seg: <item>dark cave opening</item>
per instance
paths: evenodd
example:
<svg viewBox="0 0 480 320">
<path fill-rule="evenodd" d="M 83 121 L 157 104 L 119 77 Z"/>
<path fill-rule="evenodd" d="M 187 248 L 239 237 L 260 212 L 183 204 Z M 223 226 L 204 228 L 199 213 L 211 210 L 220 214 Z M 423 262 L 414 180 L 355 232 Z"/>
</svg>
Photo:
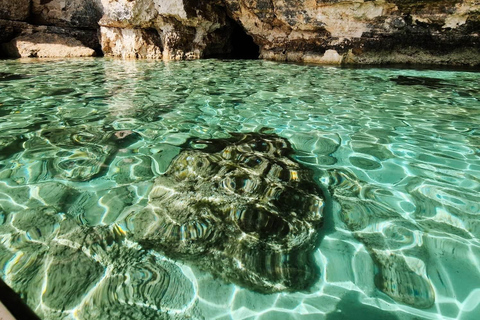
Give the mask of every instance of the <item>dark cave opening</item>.
<svg viewBox="0 0 480 320">
<path fill-rule="evenodd" d="M 230 18 L 228 18 L 232 29 L 230 37 L 231 52 L 228 54 L 228 58 L 235 59 L 259 59 L 260 50 L 259 46 L 255 43 L 253 37 L 247 34 L 241 25 L 237 22 Z"/>
<path fill-rule="evenodd" d="M 211 42 L 209 47 L 206 48 L 204 52 L 204 58 L 231 59 L 259 59 L 260 50 L 259 46 L 255 43 L 253 37 L 247 34 L 241 25 L 230 17 L 227 17 L 227 22 L 225 27 L 218 30 L 215 35 L 216 41 Z"/>
</svg>

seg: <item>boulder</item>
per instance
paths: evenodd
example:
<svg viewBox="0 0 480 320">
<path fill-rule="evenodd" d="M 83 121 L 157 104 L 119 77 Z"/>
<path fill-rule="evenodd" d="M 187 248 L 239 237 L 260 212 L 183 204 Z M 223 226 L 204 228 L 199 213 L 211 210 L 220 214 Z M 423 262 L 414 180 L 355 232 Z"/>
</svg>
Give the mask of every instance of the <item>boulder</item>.
<svg viewBox="0 0 480 320">
<path fill-rule="evenodd" d="M 9 57 L 24 58 L 28 57 L 41 58 L 89 57 L 95 56 L 95 51 L 92 49 L 85 46 L 75 38 L 63 35 L 39 32 L 20 36 L 7 43 L 2 45 L 2 49 Z"/>
</svg>

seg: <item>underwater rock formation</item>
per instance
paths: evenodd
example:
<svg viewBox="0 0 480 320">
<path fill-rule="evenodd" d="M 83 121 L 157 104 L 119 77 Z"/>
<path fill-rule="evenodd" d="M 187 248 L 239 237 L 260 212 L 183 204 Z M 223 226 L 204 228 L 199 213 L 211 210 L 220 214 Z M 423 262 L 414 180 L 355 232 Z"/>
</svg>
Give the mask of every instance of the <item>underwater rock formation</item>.
<svg viewBox="0 0 480 320">
<path fill-rule="evenodd" d="M 87 181 L 97 176 L 107 168 L 109 163 L 115 155 L 119 148 L 134 141 L 138 136 L 135 134 L 126 133 L 122 131 L 104 130 L 86 126 L 80 126 L 69 128 L 58 128 L 44 129 L 38 135 L 27 140 L 24 145 L 25 151 L 23 156 L 27 159 L 30 159 L 45 163 L 46 170 L 45 174 L 53 176 L 58 176 L 64 179 L 75 181 Z"/>
<path fill-rule="evenodd" d="M 147 200 L 134 206 L 136 190 L 129 184 L 99 192 L 80 191 L 57 182 L 43 182 L 32 185 L 18 185 L 8 181 L 0 184 L 0 275 L 8 269 L 8 282 L 18 292 L 25 294 L 28 304 L 48 318 L 56 319 L 75 311 L 81 320 L 98 317 L 117 318 L 124 314 L 133 319 L 142 319 L 141 314 L 171 320 L 167 310 L 181 310 L 186 304 L 191 308 L 195 295 L 193 285 L 175 264 L 154 251 L 158 251 L 175 260 L 185 261 L 227 281 L 261 293 L 306 290 L 318 280 L 318 272 L 313 256 L 318 245 L 323 220 L 324 196 L 312 177 L 311 171 L 292 159 L 292 147 L 288 141 L 273 134 L 234 134 L 228 139 L 189 140 L 164 174 L 156 178 Z M 347 169 L 327 169 L 319 179 L 328 186 L 334 198 L 341 206 L 340 218 L 347 228 L 366 248 L 379 268 L 374 280 L 377 288 L 395 300 L 417 308 L 429 308 L 435 303 L 435 292 L 427 275 L 428 250 L 419 240 L 422 228 L 429 229 L 420 219 L 417 225 L 368 195 L 377 191 L 368 189 Z M 62 161 L 78 161 L 79 171 L 56 171 L 63 179 L 83 181 L 99 175 L 98 170 L 120 145 L 129 141 L 116 140 L 125 136 L 123 132 L 106 132 L 79 125 L 76 129 L 48 129 L 24 142 L 25 154 L 37 158 L 47 170 L 41 176 L 48 181 L 54 155 L 58 152 Z M 104 153 L 94 153 L 99 142 L 106 144 Z M 92 159 L 82 159 L 82 153 L 95 155 Z M 331 154 L 333 144 L 324 149 L 325 155 Z M 5 140 L 4 145 L 10 145 L 13 140 Z M 64 274 L 75 274 L 65 280 Z"/>
<path fill-rule="evenodd" d="M 36 206 L 29 203 L 30 209 L 25 213 L 20 206 L 18 210 L 10 210 L 5 220 L 0 220 L 0 274 L 16 292 L 20 293 L 27 304 L 43 319 L 164 319 L 193 318 L 195 296 L 195 292 L 192 282 L 185 276 L 177 265 L 153 252 L 147 252 L 136 246 L 126 245 L 124 235 L 115 228 L 99 227 L 95 228 L 80 226 L 72 219 L 65 219 L 60 209 L 50 206 Z M 3 190 L 0 185 L 0 199 Z M 69 193 L 68 188 L 64 188 L 65 193 Z M 180 316 L 174 315 L 180 311 Z"/>
<path fill-rule="evenodd" d="M 379 269 L 375 277 L 375 286 L 396 301 L 418 308 L 424 309 L 432 307 L 435 302 L 435 292 L 427 273 L 427 268 L 425 263 L 429 258 L 427 249 L 418 240 L 421 233 L 419 229 L 424 226 L 420 222 L 420 227 L 411 221 L 404 218 L 397 212 L 373 199 L 369 199 L 366 195 L 373 194 L 378 190 L 368 190 L 353 174 L 346 170 L 335 169 L 325 173 L 332 194 L 341 206 L 340 217 L 347 227 L 359 241 L 365 245 Z"/>
<path fill-rule="evenodd" d="M 262 293 L 305 290 L 315 283 L 318 278 L 318 271 L 313 260 L 313 254 L 318 242 L 319 229 L 322 224 L 324 201 L 322 193 L 314 182 L 310 170 L 289 158 L 293 150 L 287 141 L 275 135 L 250 133 L 246 134 L 235 134 L 229 139 L 191 140 L 188 147 L 175 158 L 166 173 L 156 179 L 149 197 L 149 204 L 145 210 L 132 213 L 120 226 L 136 241 L 144 247 L 160 251 L 169 257 L 190 262 L 226 280 Z"/>
</svg>

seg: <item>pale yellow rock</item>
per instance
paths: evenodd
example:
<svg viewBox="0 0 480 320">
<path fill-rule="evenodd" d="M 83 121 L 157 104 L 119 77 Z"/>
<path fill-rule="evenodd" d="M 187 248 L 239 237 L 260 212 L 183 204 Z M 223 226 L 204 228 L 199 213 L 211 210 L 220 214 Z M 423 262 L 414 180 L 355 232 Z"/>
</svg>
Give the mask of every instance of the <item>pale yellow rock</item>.
<svg viewBox="0 0 480 320">
<path fill-rule="evenodd" d="M 95 52 L 93 49 L 86 47 L 79 41 L 73 38 L 57 34 L 43 33 L 35 33 L 31 34 L 25 35 L 16 38 L 3 46 L 4 51 L 11 57 L 22 58 L 30 57 L 41 58 L 52 58 L 75 57 L 88 57 L 95 56 Z"/>
<path fill-rule="evenodd" d="M 329 31 L 332 37 L 352 38 L 361 36 L 365 32 L 370 31 L 370 26 L 375 18 L 382 16 L 386 12 L 395 7 L 394 4 L 382 2 L 371 2 L 353 1 L 351 2 L 342 2 L 335 4 L 328 4 L 318 7 L 317 12 L 316 19 L 325 25 L 326 30 Z"/>
<path fill-rule="evenodd" d="M 101 44 L 103 52 L 107 55 L 125 58 L 139 58 L 173 60 L 183 60 L 198 59 L 204 57 L 204 51 L 214 47 L 221 47 L 226 41 L 225 37 L 221 38 L 212 34 L 226 26 L 226 13 L 217 9 L 218 1 L 201 1 L 193 3 L 183 0 L 101 0 L 103 15 L 99 22 L 101 29 Z"/>
<path fill-rule="evenodd" d="M 456 28 L 460 26 L 465 24 L 468 18 L 471 13 L 480 11 L 480 1 L 474 0 L 470 0 L 463 3 L 456 4 L 456 11 L 452 14 L 447 16 L 443 28 Z"/>
<path fill-rule="evenodd" d="M 224 0 L 231 16 L 239 22 L 260 48 L 261 58 L 280 61 L 298 61 L 333 64 L 358 63 L 424 63 L 470 65 L 476 65 L 480 59 L 469 52 L 478 53 L 478 31 L 475 25 L 479 22 L 480 0 L 459 0 L 455 1 L 441 0 L 418 0 L 412 1 L 390 0 L 332 0 L 326 1 L 308 0 Z M 468 54 L 465 58 L 455 51 L 462 46 Z M 419 54 L 411 54 L 403 51 L 410 47 Z"/>
<path fill-rule="evenodd" d="M 100 0 L 103 8 L 103 15 L 99 23 L 102 26 L 111 27 L 134 28 L 140 27 L 145 28 L 151 28 L 155 19 L 158 15 L 154 0 L 137 0 L 133 1 L 125 0 Z"/>
<path fill-rule="evenodd" d="M 151 59 L 162 59 L 162 50 L 159 35 L 152 31 L 148 32 L 141 29 L 121 28 L 101 27 L 101 44 L 105 55 L 119 57 L 126 59 L 130 58 Z"/>
<path fill-rule="evenodd" d="M 332 64 L 337 65 L 341 64 L 343 60 L 343 56 L 339 54 L 336 50 L 329 49 L 322 55 L 305 54 L 303 57 L 303 61 L 307 63 Z"/>
</svg>

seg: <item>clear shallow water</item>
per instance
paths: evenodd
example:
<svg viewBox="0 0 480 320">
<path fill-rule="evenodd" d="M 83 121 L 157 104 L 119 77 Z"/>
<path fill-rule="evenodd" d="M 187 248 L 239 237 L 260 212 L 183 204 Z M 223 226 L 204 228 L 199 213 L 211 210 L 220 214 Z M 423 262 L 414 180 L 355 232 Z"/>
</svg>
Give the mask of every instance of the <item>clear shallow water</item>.
<svg viewBox="0 0 480 320">
<path fill-rule="evenodd" d="M 28 304 L 46 319 L 155 318 L 232 319 L 477 319 L 480 314 L 480 203 L 480 73 L 390 69 L 346 69 L 285 64 L 260 61 L 203 61 L 168 63 L 98 59 L 42 62 L 1 61 L 0 70 L 0 261 L 2 278 L 24 296 Z M 313 169 L 318 183 L 330 189 L 334 200 L 328 201 L 321 241 L 315 254 L 321 277 L 307 292 L 262 295 L 215 278 L 195 266 L 170 259 L 154 251 L 144 251 L 134 240 L 117 241 L 125 232 L 115 225 L 129 212 L 145 207 L 154 178 L 162 174 L 190 136 L 206 139 L 229 137 L 230 132 L 258 132 L 265 129 L 289 140 L 296 151 L 295 159 Z"/>
</svg>

